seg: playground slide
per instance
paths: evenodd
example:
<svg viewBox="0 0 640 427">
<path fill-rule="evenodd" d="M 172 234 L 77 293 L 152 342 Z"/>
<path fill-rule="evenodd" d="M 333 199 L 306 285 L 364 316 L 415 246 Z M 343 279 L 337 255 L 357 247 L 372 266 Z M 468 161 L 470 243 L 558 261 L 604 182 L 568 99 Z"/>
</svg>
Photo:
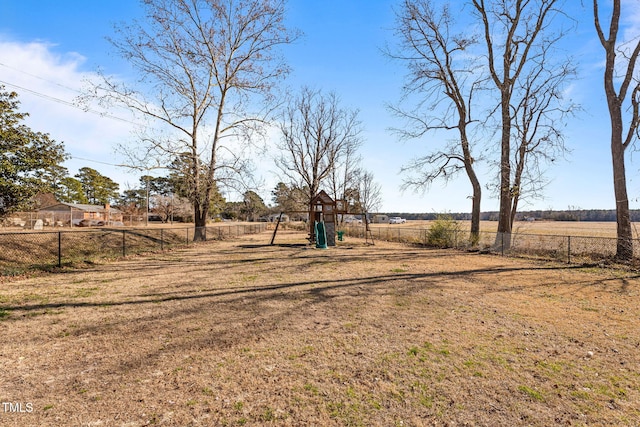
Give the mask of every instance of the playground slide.
<svg viewBox="0 0 640 427">
<path fill-rule="evenodd" d="M 317 248 L 322 248 L 326 249 L 327 248 L 327 244 L 326 231 L 324 222 L 315 222 L 316 249 Z"/>
</svg>

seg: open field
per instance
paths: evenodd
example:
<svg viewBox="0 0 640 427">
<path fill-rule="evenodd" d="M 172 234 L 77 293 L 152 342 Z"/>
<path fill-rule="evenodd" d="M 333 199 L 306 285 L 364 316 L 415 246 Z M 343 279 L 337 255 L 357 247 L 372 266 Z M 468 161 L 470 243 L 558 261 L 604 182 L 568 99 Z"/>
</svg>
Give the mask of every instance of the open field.
<svg viewBox="0 0 640 427">
<path fill-rule="evenodd" d="M 514 223 L 513 234 L 532 234 L 574 236 L 609 237 L 616 238 L 616 222 L 610 222 L 548 221 L 518 221 Z M 434 221 L 410 220 L 403 224 L 371 224 L 372 227 L 390 227 L 395 228 L 399 227 L 412 228 L 429 228 Z M 498 221 L 481 221 L 480 229 L 484 232 L 497 232 Z M 633 233 L 633 238 L 640 238 L 640 223 L 632 223 Z M 457 221 L 465 231 L 470 229 L 470 221 Z"/>
<path fill-rule="evenodd" d="M 269 246 L 270 232 L 72 270 L 5 282 L 0 289 L 0 330 L 2 334 L 0 400 L 24 412 L 0 411 L 0 426 L 222 426 L 261 425 L 306 426 L 455 426 L 640 425 L 640 278 L 636 273 L 530 261 L 449 250 L 420 249 L 382 241 L 371 247 L 351 238 L 334 248 L 319 251 L 305 244 L 305 233 L 282 231 L 273 246 Z"/>
<path fill-rule="evenodd" d="M 533 234 L 605 237 L 616 237 L 616 222 L 544 221 L 516 221 L 514 225 L 513 233 Z M 403 224 L 390 224 L 386 223 L 380 224 L 369 224 L 374 228 L 387 227 L 396 228 L 400 227 L 407 228 L 429 228 L 434 221 L 422 220 L 409 220 Z M 153 229 L 160 228 L 193 228 L 194 224 L 184 223 L 167 224 L 163 223 L 149 223 L 145 228 Z M 76 232 L 100 229 L 100 227 L 84 228 L 80 227 L 68 228 L 58 228 L 46 227 L 43 231 L 48 232 L 61 230 L 65 231 L 72 230 Z M 496 232 L 498 223 L 494 221 L 481 221 L 481 232 Z M 212 227 L 221 226 L 249 225 L 256 223 L 231 221 L 208 224 Z M 0 227 L 0 232 L 5 233 L 15 232 L 24 233 L 25 229 L 18 227 Z M 640 238 L 640 223 L 632 223 L 634 238 Z M 465 231 L 470 229 L 470 221 L 457 221 Z"/>
</svg>

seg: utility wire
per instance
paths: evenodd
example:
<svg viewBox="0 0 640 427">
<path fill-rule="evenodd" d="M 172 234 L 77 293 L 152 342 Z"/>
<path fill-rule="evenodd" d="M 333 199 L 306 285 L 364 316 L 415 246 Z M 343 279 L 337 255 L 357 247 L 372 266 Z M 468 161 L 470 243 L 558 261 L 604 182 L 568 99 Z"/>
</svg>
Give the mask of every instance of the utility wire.
<svg viewBox="0 0 640 427">
<path fill-rule="evenodd" d="M 120 164 L 116 164 L 100 161 L 90 159 L 74 156 L 70 156 L 70 158 L 77 160 L 79 160 L 91 162 L 105 165 L 117 167 L 127 167 L 124 165 Z"/>
<path fill-rule="evenodd" d="M 7 85 L 32 94 L 42 98 L 78 109 L 82 111 L 92 113 L 97 115 L 130 124 L 137 126 L 141 126 L 139 124 L 123 118 L 119 117 L 103 112 L 91 109 L 86 109 L 81 107 L 74 103 L 29 89 L 25 88 L 21 86 L 1 80 L 0 81 L 1 84 Z"/>
<path fill-rule="evenodd" d="M 75 108 L 79 109 L 85 112 L 89 112 L 104 117 L 139 126 L 139 124 L 119 117 L 95 110 L 82 108 L 75 103 L 48 95 L 14 84 L 1 80 L 0 81 L 1 84 L 7 85 L 32 94 L 47 100 Z M 80 90 L 52 81 L 36 75 L 2 63 L 0 65 L 29 76 L 77 93 L 82 94 Z M 90 159 L 74 156 L 70 156 L 71 159 L 80 160 L 104 165 L 130 169 L 139 169 L 136 167 L 123 164 L 116 164 Z M 151 168 L 155 170 L 159 168 Z"/>
<path fill-rule="evenodd" d="M 18 72 L 38 79 L 55 85 L 68 90 L 75 92 L 79 94 L 83 94 L 80 90 L 49 80 L 42 77 L 25 71 L 2 63 L 0 63 L 0 66 L 11 69 Z"/>
<path fill-rule="evenodd" d="M 7 85 L 32 94 L 47 100 L 75 108 L 85 112 L 89 112 L 104 117 L 135 125 L 136 126 L 140 126 L 138 123 L 102 112 L 95 110 L 82 108 L 75 103 L 48 95 L 14 84 L 1 80 L 0 81 L 1 84 Z M 2 63 L 0 65 L 29 76 L 77 93 L 82 94 L 80 90 L 49 80 L 37 75 L 16 68 Z M 111 166 L 132 169 L 136 169 L 136 167 L 122 164 L 116 164 L 90 159 L 74 156 L 70 156 L 71 159 L 86 161 Z"/>
</svg>

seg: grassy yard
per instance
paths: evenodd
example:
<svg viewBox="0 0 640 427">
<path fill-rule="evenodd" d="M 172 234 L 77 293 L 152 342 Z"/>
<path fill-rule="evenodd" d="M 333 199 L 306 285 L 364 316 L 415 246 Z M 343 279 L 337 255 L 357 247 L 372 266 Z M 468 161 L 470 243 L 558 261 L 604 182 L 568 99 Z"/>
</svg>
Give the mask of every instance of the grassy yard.
<svg viewBox="0 0 640 427">
<path fill-rule="evenodd" d="M 275 247 L 267 245 L 272 235 L 266 233 L 106 263 L 36 277 L 7 279 L 0 287 L 0 332 L 4 340 L 0 352 L 0 401 L 12 404 L 0 406 L 0 426 L 258 426 L 433 426 L 456 425 L 501 426 L 599 425 L 634 426 L 640 425 L 640 279 L 636 273 L 530 261 L 445 250 L 420 249 L 393 243 L 376 242 L 374 247 L 349 238 L 336 247 L 321 251 L 305 244 L 304 233 L 279 232 Z"/>
</svg>

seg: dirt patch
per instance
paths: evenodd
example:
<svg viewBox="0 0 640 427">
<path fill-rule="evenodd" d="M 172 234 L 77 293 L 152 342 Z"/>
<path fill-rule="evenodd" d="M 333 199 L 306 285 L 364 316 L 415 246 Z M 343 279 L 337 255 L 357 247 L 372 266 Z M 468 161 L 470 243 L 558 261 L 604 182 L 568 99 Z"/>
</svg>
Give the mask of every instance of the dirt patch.
<svg viewBox="0 0 640 427">
<path fill-rule="evenodd" d="M 304 244 L 304 234 L 279 233 L 276 246 L 269 246 L 270 234 L 262 234 L 63 272 L 3 283 L 0 292 L 0 330 L 3 340 L 0 357 L 3 379 L 0 385 L 0 426 L 292 425 L 373 425 L 388 426 L 457 425 L 500 426 L 599 425 L 638 425 L 640 421 L 640 346 L 638 297 L 640 281 L 633 273 L 528 261 L 454 251 L 421 249 L 381 241 L 370 247 L 354 238 L 322 251 Z"/>
</svg>

